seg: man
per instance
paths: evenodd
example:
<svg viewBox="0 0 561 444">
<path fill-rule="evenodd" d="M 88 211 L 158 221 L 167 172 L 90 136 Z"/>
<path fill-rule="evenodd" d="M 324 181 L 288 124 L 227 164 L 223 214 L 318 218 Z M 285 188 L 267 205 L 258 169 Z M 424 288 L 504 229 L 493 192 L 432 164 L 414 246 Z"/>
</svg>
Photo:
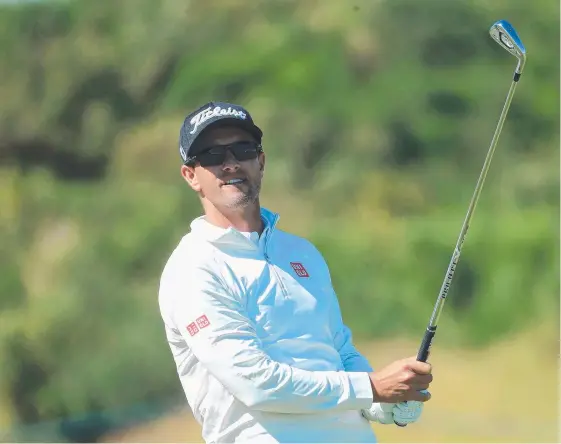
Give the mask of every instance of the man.
<svg viewBox="0 0 561 444">
<path fill-rule="evenodd" d="M 426 390 L 432 380 L 431 365 L 410 358 L 395 362 L 376 372 L 354 346 L 351 333 L 342 320 L 338 300 L 332 286 L 329 270 L 320 252 L 309 241 L 277 229 L 278 215 L 260 206 L 259 196 L 265 165 L 261 131 L 245 108 L 234 104 L 211 102 L 197 109 L 186 118 L 181 128 L 179 148 L 183 163 L 181 175 L 200 199 L 205 214 L 191 222 L 191 231 L 181 239 L 164 268 L 160 284 L 159 303 L 168 341 L 186 397 L 196 419 L 202 426 L 203 437 L 207 443 L 240 442 L 276 443 L 297 442 L 376 442 L 370 422 L 406 424 L 418 420 L 423 402 L 431 398 Z"/>
</svg>

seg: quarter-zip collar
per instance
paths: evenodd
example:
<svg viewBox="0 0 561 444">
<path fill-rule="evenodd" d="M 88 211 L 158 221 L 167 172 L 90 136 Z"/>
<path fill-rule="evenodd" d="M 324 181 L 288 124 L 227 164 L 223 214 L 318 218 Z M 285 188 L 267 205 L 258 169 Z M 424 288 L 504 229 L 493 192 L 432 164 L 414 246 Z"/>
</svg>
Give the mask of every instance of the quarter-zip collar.
<svg viewBox="0 0 561 444">
<path fill-rule="evenodd" d="M 197 238 L 211 243 L 220 248 L 228 247 L 232 248 L 249 249 L 254 249 L 258 248 L 255 244 L 238 230 L 232 227 L 226 228 L 222 228 L 212 224 L 207 221 L 204 216 L 200 216 L 191 222 L 191 231 Z M 264 229 L 259 241 L 259 249 L 265 250 L 269 239 L 273 233 L 280 216 L 266 208 L 262 207 L 259 212 L 264 223 Z"/>
</svg>

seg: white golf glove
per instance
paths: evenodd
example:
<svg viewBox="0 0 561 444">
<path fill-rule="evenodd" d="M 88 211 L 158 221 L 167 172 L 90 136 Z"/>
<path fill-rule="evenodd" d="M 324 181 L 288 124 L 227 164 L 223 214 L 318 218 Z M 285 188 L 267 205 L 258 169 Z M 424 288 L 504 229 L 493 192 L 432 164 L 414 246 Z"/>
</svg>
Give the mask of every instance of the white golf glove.
<svg viewBox="0 0 561 444">
<path fill-rule="evenodd" d="M 419 419 L 423 409 L 423 403 L 418 401 L 406 401 L 397 404 L 391 403 L 375 403 L 367 410 L 362 409 L 362 415 L 368 420 L 372 422 L 377 422 L 381 424 L 392 424 L 405 425 L 416 422 Z"/>
</svg>

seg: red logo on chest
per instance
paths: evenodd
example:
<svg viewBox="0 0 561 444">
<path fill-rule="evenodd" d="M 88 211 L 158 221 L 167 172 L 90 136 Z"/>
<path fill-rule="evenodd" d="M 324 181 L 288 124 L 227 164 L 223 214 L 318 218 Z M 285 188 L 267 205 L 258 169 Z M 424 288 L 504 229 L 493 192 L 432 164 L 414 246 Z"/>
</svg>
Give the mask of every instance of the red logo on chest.
<svg viewBox="0 0 561 444">
<path fill-rule="evenodd" d="M 290 262 L 290 264 L 295 272 L 299 277 L 305 277 L 305 278 L 309 277 L 309 275 L 307 271 L 303 265 L 301 263 L 297 262 Z"/>
</svg>

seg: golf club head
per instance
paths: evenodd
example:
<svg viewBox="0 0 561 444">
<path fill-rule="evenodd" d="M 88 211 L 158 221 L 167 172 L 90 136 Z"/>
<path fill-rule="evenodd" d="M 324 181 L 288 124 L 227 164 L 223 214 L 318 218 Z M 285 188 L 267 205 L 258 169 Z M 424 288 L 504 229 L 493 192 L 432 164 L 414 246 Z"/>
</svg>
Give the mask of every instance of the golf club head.
<svg viewBox="0 0 561 444">
<path fill-rule="evenodd" d="M 513 26 L 507 20 L 499 20 L 491 26 L 489 33 L 494 40 L 498 42 L 501 46 L 518 59 L 518 65 L 516 70 L 517 74 L 521 74 L 525 64 L 526 58 L 526 50 L 521 40 Z"/>
</svg>

